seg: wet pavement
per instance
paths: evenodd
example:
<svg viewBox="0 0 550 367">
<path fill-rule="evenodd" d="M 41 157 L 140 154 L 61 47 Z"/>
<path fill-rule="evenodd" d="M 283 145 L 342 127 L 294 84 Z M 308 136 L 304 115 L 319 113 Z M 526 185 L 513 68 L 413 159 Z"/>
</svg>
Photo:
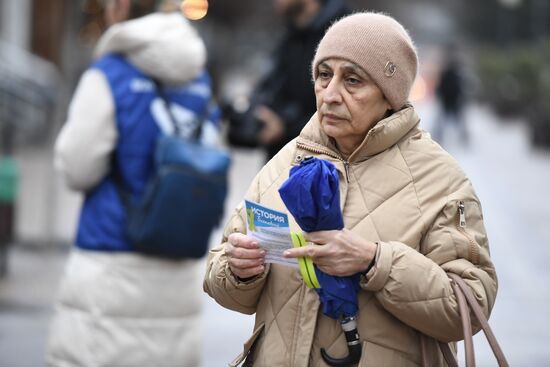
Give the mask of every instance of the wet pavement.
<svg viewBox="0 0 550 367">
<path fill-rule="evenodd" d="M 550 286 L 550 227 L 548 223 L 550 216 L 550 151 L 545 152 L 531 149 L 526 125 L 512 121 L 503 123 L 485 108 L 474 105 L 467 110 L 467 122 L 472 138 L 467 147 L 448 132 L 445 146 L 458 160 L 472 181 L 481 200 L 493 258 L 499 278 L 499 292 L 490 322 L 512 366 L 550 366 Z M 10 272 L 8 277 L 0 281 L 0 367 L 43 367 L 42 359 L 54 295 L 67 253 L 67 249 L 60 246 L 40 247 L 13 246 L 10 252 Z M 205 339 L 203 350 L 205 367 L 224 366 L 239 353 L 252 328 L 254 316 L 242 315 L 224 309 L 205 295 L 203 320 Z M 249 183 L 263 162 L 263 156 L 259 151 L 235 150 L 231 180 L 232 184 L 227 206 L 231 208 L 241 200 Z M 479 366 L 495 366 L 489 348 L 481 334 L 474 337 Z M 437 110 L 432 104 L 417 105 L 425 129 L 431 129 Z M 212 237 L 219 238 L 219 232 Z"/>
</svg>

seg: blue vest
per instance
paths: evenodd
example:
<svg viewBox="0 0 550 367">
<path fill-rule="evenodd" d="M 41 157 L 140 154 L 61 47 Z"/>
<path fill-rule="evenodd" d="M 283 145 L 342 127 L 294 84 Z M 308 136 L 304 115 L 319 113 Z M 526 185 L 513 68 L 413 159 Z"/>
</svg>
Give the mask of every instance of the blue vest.
<svg viewBox="0 0 550 367">
<path fill-rule="evenodd" d="M 173 123 L 153 81 L 121 56 L 112 54 L 101 58 L 91 67 L 101 71 L 106 77 L 111 90 L 115 106 L 118 139 L 110 169 L 117 169 L 127 190 L 133 199 L 139 199 L 143 193 L 153 170 L 153 157 L 156 140 L 161 133 L 174 134 Z M 92 190 L 86 194 L 80 217 L 77 234 L 76 245 L 84 249 L 107 251 L 130 251 L 131 247 L 125 235 L 126 221 L 126 213 L 112 176 L 110 173 Z M 179 129 L 180 134 L 188 137 L 194 132 L 198 123 L 208 117 L 208 123 L 217 123 L 217 113 L 209 114 L 208 106 L 211 97 L 210 78 L 204 71 L 198 78 L 182 86 L 164 88 L 164 93 L 170 101 L 170 109 Z"/>
</svg>

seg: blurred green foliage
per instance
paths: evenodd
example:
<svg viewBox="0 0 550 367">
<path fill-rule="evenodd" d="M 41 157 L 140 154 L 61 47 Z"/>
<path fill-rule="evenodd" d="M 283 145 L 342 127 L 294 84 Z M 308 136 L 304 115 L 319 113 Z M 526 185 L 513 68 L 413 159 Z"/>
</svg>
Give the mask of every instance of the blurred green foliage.
<svg viewBox="0 0 550 367">
<path fill-rule="evenodd" d="M 526 119 L 532 130 L 532 141 L 534 145 L 550 148 L 550 40 L 531 45 L 512 46 L 504 48 L 491 47 L 480 50 L 478 54 L 478 70 L 482 86 L 482 98 L 489 103 L 500 116 L 520 116 Z"/>
</svg>

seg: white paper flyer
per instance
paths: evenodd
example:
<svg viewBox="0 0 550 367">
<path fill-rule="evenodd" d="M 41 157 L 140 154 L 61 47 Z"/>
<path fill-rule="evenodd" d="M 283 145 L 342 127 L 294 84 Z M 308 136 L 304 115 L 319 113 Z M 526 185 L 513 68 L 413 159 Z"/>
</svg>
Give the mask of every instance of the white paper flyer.
<svg viewBox="0 0 550 367">
<path fill-rule="evenodd" d="M 295 259 L 288 259 L 283 257 L 283 252 L 288 249 L 293 248 L 293 244 L 290 231 L 288 218 L 287 214 L 268 208 L 257 203 L 245 200 L 245 204 L 247 216 L 246 225 L 247 223 L 247 235 L 255 239 L 266 252 L 266 263 L 275 263 L 290 266 L 298 266 L 298 261 Z"/>
</svg>

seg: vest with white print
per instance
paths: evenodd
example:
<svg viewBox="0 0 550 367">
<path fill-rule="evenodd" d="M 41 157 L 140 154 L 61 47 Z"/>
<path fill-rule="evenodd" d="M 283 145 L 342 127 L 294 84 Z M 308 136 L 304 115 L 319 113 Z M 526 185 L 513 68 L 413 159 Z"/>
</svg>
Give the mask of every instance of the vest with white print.
<svg viewBox="0 0 550 367">
<path fill-rule="evenodd" d="M 147 183 L 153 172 L 153 160 L 155 145 L 160 133 L 173 134 L 174 130 L 172 121 L 153 81 L 121 56 L 112 54 L 103 57 L 91 66 L 106 76 L 114 101 L 118 139 L 112 163 L 119 173 L 127 192 L 131 194 L 131 200 L 138 200 L 143 194 Z M 126 212 L 110 173 L 92 190 L 86 194 L 80 216 L 76 241 L 77 246 L 84 249 L 104 251 L 132 251 L 125 234 L 126 222 Z M 189 137 L 200 121 L 206 117 L 211 96 L 210 79 L 206 71 L 185 85 L 164 87 L 162 92 L 170 102 L 170 110 L 179 127 L 180 135 Z M 205 124 L 216 125 L 219 117 L 216 110 L 208 115 L 208 120 Z"/>
</svg>

